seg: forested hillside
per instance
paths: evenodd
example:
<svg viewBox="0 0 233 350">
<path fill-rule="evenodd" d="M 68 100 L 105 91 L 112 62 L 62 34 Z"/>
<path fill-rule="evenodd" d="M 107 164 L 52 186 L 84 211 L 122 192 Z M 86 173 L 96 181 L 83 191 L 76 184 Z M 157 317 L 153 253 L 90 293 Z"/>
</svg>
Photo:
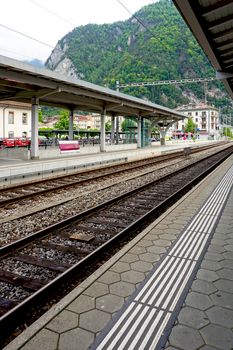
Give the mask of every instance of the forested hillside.
<svg viewBox="0 0 233 350">
<path fill-rule="evenodd" d="M 171 0 L 162 0 L 143 8 L 134 15 L 145 25 L 141 24 L 133 17 L 123 22 L 116 22 L 112 24 L 97 25 L 93 24 L 77 27 L 58 42 L 57 47 L 48 59 L 45 65 L 50 69 L 55 70 L 61 73 L 69 74 L 96 84 L 103 85 L 115 89 L 117 79 L 122 83 L 201 77 L 209 77 L 215 75 L 214 71 L 174 5 Z M 181 104 L 204 99 L 203 84 L 173 85 L 155 87 L 125 88 L 122 92 L 149 99 L 154 102 L 173 108 Z M 217 106 L 227 104 L 227 96 L 222 85 L 218 82 L 208 83 L 209 96 L 207 100 Z"/>
</svg>

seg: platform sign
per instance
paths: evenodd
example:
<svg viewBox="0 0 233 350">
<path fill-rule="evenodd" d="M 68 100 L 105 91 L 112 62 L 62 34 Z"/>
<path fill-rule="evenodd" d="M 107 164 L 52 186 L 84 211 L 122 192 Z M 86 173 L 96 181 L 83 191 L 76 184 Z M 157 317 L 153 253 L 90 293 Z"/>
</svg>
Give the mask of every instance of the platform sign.
<svg viewBox="0 0 233 350">
<path fill-rule="evenodd" d="M 60 153 L 79 153 L 80 151 L 80 146 L 78 141 L 70 140 L 65 140 L 63 141 L 59 141 L 59 145 Z"/>
</svg>

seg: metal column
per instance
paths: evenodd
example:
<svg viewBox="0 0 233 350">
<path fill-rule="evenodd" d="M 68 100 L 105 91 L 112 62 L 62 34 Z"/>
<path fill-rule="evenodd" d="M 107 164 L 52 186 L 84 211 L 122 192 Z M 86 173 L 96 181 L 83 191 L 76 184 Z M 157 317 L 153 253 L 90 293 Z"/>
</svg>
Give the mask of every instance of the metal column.
<svg viewBox="0 0 233 350">
<path fill-rule="evenodd" d="M 140 116 L 137 118 L 138 122 L 138 128 L 137 132 L 138 136 L 137 141 L 137 148 L 141 148 L 142 146 L 142 119 Z"/>
<path fill-rule="evenodd" d="M 116 119 L 116 144 L 120 143 L 119 142 L 119 116 L 117 116 Z"/>
<path fill-rule="evenodd" d="M 38 153 L 38 109 L 39 99 L 35 97 L 33 98 L 32 99 L 32 110 L 31 129 L 31 154 L 30 152 L 31 159 L 35 159 L 39 158 Z"/>
<path fill-rule="evenodd" d="M 114 144 L 114 140 L 115 128 L 115 118 L 113 115 L 111 118 L 111 144 Z"/>
<path fill-rule="evenodd" d="M 72 110 L 70 110 L 69 119 L 69 139 L 72 140 L 73 140 L 74 136 L 73 138 L 73 125 L 74 111 Z"/>
<path fill-rule="evenodd" d="M 101 127 L 100 144 L 100 152 L 104 152 L 106 151 L 105 148 L 105 124 L 106 110 L 104 109 L 101 114 Z"/>
</svg>

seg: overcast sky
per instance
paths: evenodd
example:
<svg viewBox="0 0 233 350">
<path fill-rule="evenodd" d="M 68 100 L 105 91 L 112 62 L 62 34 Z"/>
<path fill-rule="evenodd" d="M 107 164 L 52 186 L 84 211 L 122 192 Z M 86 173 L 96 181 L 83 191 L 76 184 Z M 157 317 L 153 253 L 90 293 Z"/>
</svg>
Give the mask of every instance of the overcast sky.
<svg viewBox="0 0 233 350">
<path fill-rule="evenodd" d="M 21 60 L 30 60 L 36 58 L 45 61 L 50 55 L 52 48 L 41 44 L 14 32 L 4 27 L 7 27 L 25 34 L 49 45 L 53 47 L 58 43 L 56 42 L 76 26 L 85 25 L 89 23 L 98 23 L 96 24 L 111 23 L 127 19 L 132 16 L 125 10 L 117 0 L 16 0 L 1 1 L 0 22 L 0 54 L 6 56 Z M 144 6 L 152 3 L 158 0 L 120 0 L 133 14 Z M 55 13 L 57 17 L 47 11 Z M 58 19 L 59 15 L 62 19 Z"/>
</svg>

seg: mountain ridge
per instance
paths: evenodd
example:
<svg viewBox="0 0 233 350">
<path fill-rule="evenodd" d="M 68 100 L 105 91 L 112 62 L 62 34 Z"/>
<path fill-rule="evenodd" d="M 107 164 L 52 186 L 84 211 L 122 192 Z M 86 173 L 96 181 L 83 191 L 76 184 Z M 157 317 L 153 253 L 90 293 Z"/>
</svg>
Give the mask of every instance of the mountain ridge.
<svg viewBox="0 0 233 350">
<path fill-rule="evenodd" d="M 115 89 L 117 79 L 120 83 L 141 82 L 215 76 L 214 70 L 210 64 L 171 0 L 160 0 L 160 1 L 143 7 L 127 20 L 101 25 L 93 24 L 77 27 L 58 41 L 57 45 L 45 64 L 47 68 L 63 74 Z M 200 84 L 189 84 L 184 86 L 175 86 L 169 85 L 149 88 L 143 87 L 134 88 L 128 87 L 121 91 L 134 96 L 150 100 L 168 107 L 174 108 L 181 104 L 204 100 L 204 86 Z M 220 82 L 212 82 L 207 84 L 210 92 L 208 101 L 218 106 L 228 103 L 228 98 Z M 139 23 L 136 18 L 140 19 Z"/>
</svg>

